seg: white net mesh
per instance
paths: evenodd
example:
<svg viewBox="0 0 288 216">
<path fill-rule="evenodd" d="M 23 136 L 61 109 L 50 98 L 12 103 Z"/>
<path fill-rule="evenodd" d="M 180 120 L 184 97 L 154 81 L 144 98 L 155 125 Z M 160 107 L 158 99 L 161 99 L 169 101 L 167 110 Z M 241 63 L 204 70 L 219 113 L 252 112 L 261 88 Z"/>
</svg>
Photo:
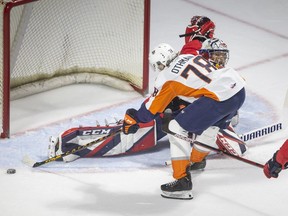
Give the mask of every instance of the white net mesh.
<svg viewBox="0 0 288 216">
<path fill-rule="evenodd" d="M 38 2 L 26 4 L 25 6 L 16 7 L 12 10 L 11 17 L 11 57 L 11 86 L 12 88 L 29 82 L 57 75 L 78 72 L 96 72 L 109 74 L 129 81 L 139 87 L 142 85 L 142 66 L 143 44 L 143 23 L 144 11 L 143 0 L 107 0 L 103 1 L 87 0 L 83 1 L 75 0 L 64 1 L 52 0 L 43 0 Z"/>
<path fill-rule="evenodd" d="M 143 83 L 143 55 L 144 33 L 144 0 L 60 0 L 41 0 L 11 8 L 10 18 L 10 81 L 11 90 L 16 89 L 15 93 L 11 92 L 12 99 L 18 98 L 49 89 L 42 84 L 45 80 L 57 77 L 67 77 L 67 75 L 85 74 L 105 74 L 129 82 L 141 90 Z M 3 81 L 2 74 L 3 72 L 2 51 L 0 57 L 1 70 L 0 81 L 1 93 L 0 100 L 1 106 L 3 102 L 2 87 Z M 61 83 L 58 78 L 57 85 L 53 86 L 53 82 L 49 82 L 52 86 L 51 88 L 67 84 L 67 79 Z M 85 75 L 86 79 L 71 78 L 77 82 L 90 82 Z M 3 49 L 2 39 L 3 35 L 1 31 L 1 49 Z M 117 87 L 113 80 L 108 82 Z M 3 26 L 2 15 L 1 17 L 1 30 Z M 1 5 L 1 15 L 3 9 L 4 5 Z M 120 82 L 119 89 L 124 85 Z M 91 80 L 100 80 L 97 78 L 91 78 Z M 34 83 L 32 89 L 30 83 Z M 24 85 L 25 90 L 22 90 Z M 100 78 L 102 80 L 106 78 Z"/>
</svg>

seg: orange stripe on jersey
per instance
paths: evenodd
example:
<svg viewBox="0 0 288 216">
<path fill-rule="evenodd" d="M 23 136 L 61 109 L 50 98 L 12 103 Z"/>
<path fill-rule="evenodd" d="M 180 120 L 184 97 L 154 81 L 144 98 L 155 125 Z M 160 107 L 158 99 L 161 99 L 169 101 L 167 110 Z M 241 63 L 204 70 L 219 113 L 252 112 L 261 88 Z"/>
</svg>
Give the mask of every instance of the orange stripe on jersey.
<svg viewBox="0 0 288 216">
<path fill-rule="evenodd" d="M 153 101 L 149 109 L 149 111 L 153 114 L 162 113 L 164 110 L 173 99 L 177 96 L 173 90 L 173 89 L 170 88 L 170 82 L 166 82 L 158 93 L 153 99 Z"/>
<path fill-rule="evenodd" d="M 197 98 L 203 96 L 211 98 L 219 102 L 219 98 L 212 92 L 204 88 L 199 89 L 195 89 L 187 86 L 179 82 L 173 81 L 169 81 L 165 83 L 152 102 L 149 108 L 148 108 L 151 113 L 155 115 L 157 113 L 162 113 L 171 101 L 177 96 L 181 96 Z"/>
</svg>

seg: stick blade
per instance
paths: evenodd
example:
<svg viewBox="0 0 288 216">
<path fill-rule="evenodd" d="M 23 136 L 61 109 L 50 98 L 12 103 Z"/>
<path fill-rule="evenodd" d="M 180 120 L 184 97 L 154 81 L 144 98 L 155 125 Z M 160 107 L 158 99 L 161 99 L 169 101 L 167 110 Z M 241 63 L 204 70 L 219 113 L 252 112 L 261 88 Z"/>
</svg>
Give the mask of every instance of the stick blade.
<svg viewBox="0 0 288 216">
<path fill-rule="evenodd" d="M 33 160 L 27 155 L 25 155 L 22 160 L 22 162 L 30 167 L 34 167 L 36 163 L 37 162 Z"/>
</svg>

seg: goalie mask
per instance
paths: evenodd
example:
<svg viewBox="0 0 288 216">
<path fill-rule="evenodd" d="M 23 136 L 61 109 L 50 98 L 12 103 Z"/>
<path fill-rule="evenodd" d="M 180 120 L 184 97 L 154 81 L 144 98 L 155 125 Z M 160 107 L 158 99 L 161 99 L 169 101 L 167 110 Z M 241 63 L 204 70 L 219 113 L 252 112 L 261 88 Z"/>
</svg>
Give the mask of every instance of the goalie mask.
<svg viewBox="0 0 288 216">
<path fill-rule="evenodd" d="M 213 39 L 208 39 L 203 42 L 202 47 L 199 51 L 199 54 L 203 56 L 203 57 L 211 62 L 215 67 L 219 69 L 225 67 L 229 59 L 229 51 L 227 46 L 222 40 L 215 38 L 211 38 Z"/>
<path fill-rule="evenodd" d="M 161 43 L 153 49 L 149 55 L 149 61 L 152 66 L 153 66 L 154 70 L 159 72 L 163 70 L 166 66 L 169 66 L 172 61 L 178 56 L 178 53 L 175 53 L 174 49 L 168 44 L 164 43 Z"/>
</svg>

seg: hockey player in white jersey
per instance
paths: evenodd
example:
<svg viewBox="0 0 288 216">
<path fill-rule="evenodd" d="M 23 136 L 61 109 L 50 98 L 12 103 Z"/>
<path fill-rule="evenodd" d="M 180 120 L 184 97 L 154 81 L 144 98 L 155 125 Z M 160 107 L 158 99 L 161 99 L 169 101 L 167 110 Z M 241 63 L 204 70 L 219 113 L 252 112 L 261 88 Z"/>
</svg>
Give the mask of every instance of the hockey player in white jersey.
<svg viewBox="0 0 288 216">
<path fill-rule="evenodd" d="M 71 162 L 79 158 L 88 157 L 90 158 L 95 157 L 101 157 L 121 155 L 127 155 L 144 151 L 152 148 L 157 145 L 157 141 L 167 135 L 161 131 L 162 120 L 161 115 L 153 120 L 144 124 L 141 124 L 140 129 L 134 134 L 130 134 L 126 135 L 122 133 L 105 140 L 83 150 L 63 157 L 59 159 L 65 162 Z M 49 158 L 52 158 L 58 155 L 60 155 L 68 151 L 72 151 L 80 146 L 84 145 L 101 137 L 117 130 L 122 126 L 122 120 L 116 120 L 115 124 L 112 122 L 108 123 L 108 121 L 102 126 L 98 123 L 92 126 L 84 126 L 71 128 L 65 131 L 60 133 L 57 137 L 51 136 L 49 140 L 48 153 Z M 161 62 L 164 66 L 170 62 L 178 55 L 170 45 L 166 44 L 159 45 L 165 53 L 155 53 L 150 60 L 151 64 L 154 62 L 155 70 L 160 71 L 164 69 L 160 64 L 156 65 L 156 62 Z M 188 103 L 176 97 L 166 108 L 171 110 L 176 113 L 184 107 L 188 105 Z M 192 168 L 192 170 L 199 169 L 196 167 Z"/>
<path fill-rule="evenodd" d="M 82 157 L 100 157 L 129 154 L 146 150 L 154 147 L 159 139 L 166 135 L 161 130 L 162 121 L 160 117 L 148 123 L 141 125 L 141 129 L 135 134 L 126 135 L 122 133 L 115 136 L 112 139 L 106 140 L 81 151 L 64 157 L 60 159 L 66 162 L 70 162 Z M 79 147 L 100 137 L 117 129 L 121 126 L 122 122 L 120 120 L 113 123 L 104 123 L 107 125 L 98 125 L 84 126 L 71 128 L 61 133 L 56 137 L 51 136 L 49 140 L 49 158 L 51 158 Z M 185 36 L 185 44 L 181 50 L 182 54 L 190 53 L 197 54 L 205 37 L 213 37 L 215 25 L 209 18 L 202 16 L 194 16 L 186 29 L 185 34 L 180 37 Z M 151 55 L 149 60 L 154 69 L 159 72 L 166 67 L 163 65 L 169 65 L 172 60 L 178 55 L 170 45 L 162 43 L 158 47 L 158 51 Z M 177 97 L 166 108 L 172 109 L 175 115 L 189 103 Z M 195 161 L 191 160 L 193 163 L 190 167 L 191 170 L 204 169 L 206 165 L 206 160 L 199 161 L 197 156 Z"/>
<path fill-rule="evenodd" d="M 123 130 L 125 134 L 134 133 L 138 130 L 140 122 L 149 122 L 163 112 L 166 106 L 176 97 L 180 97 L 191 103 L 172 119 L 169 124 L 169 129 L 174 132 L 182 135 L 194 137 L 198 141 L 209 145 L 213 145 L 217 142 L 224 147 L 230 143 L 238 145 L 238 142 L 227 140 L 225 136 L 227 131 L 230 137 L 235 137 L 233 131 L 227 130 L 230 123 L 231 119 L 242 105 L 245 99 L 245 82 L 241 76 L 232 68 L 228 67 L 224 67 L 229 57 L 228 51 L 216 50 L 210 51 L 206 57 L 200 55 L 185 54 L 177 56 L 170 64 L 164 65 L 165 67 L 159 74 L 155 82 L 153 94 L 144 102 L 138 110 L 132 109 L 128 109 L 124 118 Z M 169 136 L 173 175 L 176 180 L 170 183 L 161 185 L 162 196 L 170 198 L 181 199 L 193 199 L 191 174 L 187 171 L 190 165 L 191 149 L 190 143 L 179 139 L 173 136 Z M 220 39 L 209 39 L 207 42 L 211 47 L 217 45 L 216 41 L 223 46 L 225 45 Z M 209 152 L 198 147 L 196 157 L 204 158 Z M 234 154 L 243 154 L 246 150 L 245 145 L 237 149 L 240 150 Z M 156 62 L 158 68 L 161 67 L 161 62 Z M 202 49 L 204 56 L 205 49 Z M 237 134 L 235 138 L 237 141 Z"/>
</svg>

